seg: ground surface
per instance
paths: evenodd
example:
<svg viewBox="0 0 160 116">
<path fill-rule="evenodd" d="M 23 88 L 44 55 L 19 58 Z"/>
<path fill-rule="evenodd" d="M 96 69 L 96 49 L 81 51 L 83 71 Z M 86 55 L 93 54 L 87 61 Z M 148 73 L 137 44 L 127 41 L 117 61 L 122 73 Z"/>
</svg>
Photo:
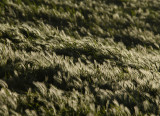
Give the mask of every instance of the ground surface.
<svg viewBox="0 0 160 116">
<path fill-rule="evenodd" d="M 113 115 L 143 115 L 160 114 L 160 34 L 160 0 L 70 0 L 0 0 L 0 88 L 0 115 L 18 115 L 37 116 L 42 115 L 47 116 L 51 115 L 76 116 L 94 115 L 98 116 Z"/>
</svg>

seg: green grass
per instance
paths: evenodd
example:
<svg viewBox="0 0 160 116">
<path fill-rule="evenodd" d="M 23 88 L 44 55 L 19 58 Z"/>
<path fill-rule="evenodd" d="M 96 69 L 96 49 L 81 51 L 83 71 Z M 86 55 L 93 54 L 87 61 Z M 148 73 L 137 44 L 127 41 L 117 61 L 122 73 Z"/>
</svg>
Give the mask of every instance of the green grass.
<svg viewBox="0 0 160 116">
<path fill-rule="evenodd" d="M 35 116 L 40 115 L 55 116 L 59 115 L 66 116 L 82 116 L 93 115 L 97 116 L 116 115 L 120 116 L 129 115 L 160 115 L 160 56 L 160 27 L 159 29 L 160 21 L 160 1 L 140 0 L 142 1 L 129 0 L 76 0 L 1 0 L 0 3 L 0 115 L 4 116 L 11 115 L 21 116 L 22 115 L 28 116 L 30 115 Z"/>
</svg>

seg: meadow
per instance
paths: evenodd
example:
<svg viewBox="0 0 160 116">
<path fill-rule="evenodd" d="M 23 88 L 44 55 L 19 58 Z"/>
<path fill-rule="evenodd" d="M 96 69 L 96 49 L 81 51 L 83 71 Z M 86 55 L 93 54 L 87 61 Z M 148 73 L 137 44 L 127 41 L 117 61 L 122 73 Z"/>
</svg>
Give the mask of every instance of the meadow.
<svg viewBox="0 0 160 116">
<path fill-rule="evenodd" d="M 72 0 L 0 0 L 0 115 L 3 116 L 93 116 L 143 116 L 160 115 L 160 19 L 160 0 Z"/>
</svg>

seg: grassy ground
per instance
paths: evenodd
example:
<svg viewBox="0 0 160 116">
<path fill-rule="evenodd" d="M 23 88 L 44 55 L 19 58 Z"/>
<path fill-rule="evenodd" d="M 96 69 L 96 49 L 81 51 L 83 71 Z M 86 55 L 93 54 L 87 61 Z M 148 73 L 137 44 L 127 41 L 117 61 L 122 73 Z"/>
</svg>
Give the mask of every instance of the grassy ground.
<svg viewBox="0 0 160 116">
<path fill-rule="evenodd" d="M 69 116 L 88 116 L 93 115 L 97 116 L 114 115 L 159 115 L 160 113 L 160 34 L 160 0 L 101 0 L 1 0 L 0 3 L 0 88 L 0 114 L 5 116 L 14 115 L 19 116 L 23 115 L 30 116 L 37 116 L 41 115 L 48 116 L 56 115 Z"/>
</svg>

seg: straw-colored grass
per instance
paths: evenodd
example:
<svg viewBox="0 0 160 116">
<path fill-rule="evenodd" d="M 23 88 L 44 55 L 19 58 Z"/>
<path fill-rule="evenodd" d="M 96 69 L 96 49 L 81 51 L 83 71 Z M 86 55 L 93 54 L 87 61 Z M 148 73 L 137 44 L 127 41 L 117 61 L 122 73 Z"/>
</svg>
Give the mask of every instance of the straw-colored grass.
<svg viewBox="0 0 160 116">
<path fill-rule="evenodd" d="M 114 115 L 160 115 L 160 35 L 160 1 L 158 0 L 95 0 L 7 0 L 1 0 L 0 3 L 0 87 L 0 115 L 14 115 L 19 116 L 23 115 L 30 116 L 37 116 L 41 115 L 48 116 L 56 115 L 69 116 L 78 116 L 93 115 L 97 116 Z"/>
</svg>

